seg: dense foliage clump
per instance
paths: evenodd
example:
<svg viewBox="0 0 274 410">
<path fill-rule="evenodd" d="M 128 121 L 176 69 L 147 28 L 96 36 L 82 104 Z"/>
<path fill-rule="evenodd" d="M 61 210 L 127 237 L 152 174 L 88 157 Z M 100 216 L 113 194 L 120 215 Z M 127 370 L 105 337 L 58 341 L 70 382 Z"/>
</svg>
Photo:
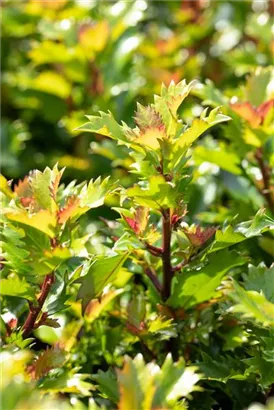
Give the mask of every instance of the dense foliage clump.
<svg viewBox="0 0 274 410">
<path fill-rule="evenodd" d="M 274 267 L 273 263 L 274 195 L 273 179 L 274 156 L 274 69 L 268 63 L 272 56 L 269 48 L 270 14 L 267 2 L 213 2 L 210 7 L 201 1 L 93 3 L 85 8 L 77 1 L 29 1 L 3 4 L 3 41 L 5 58 L 3 88 L 7 103 L 4 113 L 4 155 L 3 173 L 0 177 L 1 219 L 1 373 L 1 399 L 3 409 L 148 410 L 166 409 L 215 410 L 272 409 L 274 392 Z M 234 45 L 223 47 L 226 31 L 234 34 Z M 8 39 L 21 46 L 6 50 L 5 45 Z M 231 19 L 230 10 L 238 11 L 237 19 Z M 7 30 L 13 25 L 13 35 Z"/>
</svg>

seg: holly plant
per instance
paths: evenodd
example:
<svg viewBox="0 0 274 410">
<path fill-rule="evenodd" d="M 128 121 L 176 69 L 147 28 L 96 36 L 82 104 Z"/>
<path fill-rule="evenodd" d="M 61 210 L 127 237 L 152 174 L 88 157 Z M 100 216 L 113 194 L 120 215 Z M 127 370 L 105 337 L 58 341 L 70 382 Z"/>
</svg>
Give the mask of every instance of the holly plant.
<svg viewBox="0 0 274 410">
<path fill-rule="evenodd" d="M 63 171 L 56 165 L 43 171 L 33 170 L 24 180 L 14 183 L 1 176 L 2 228 L 1 290 L 2 306 L 1 329 L 5 378 L 2 387 L 2 396 L 7 409 L 38 408 L 147 410 L 152 409 L 244 409 L 258 400 L 270 408 L 274 382 L 273 361 L 274 294 L 273 267 L 265 255 L 267 244 L 273 243 L 273 202 L 270 166 L 264 158 L 264 144 L 272 131 L 273 100 L 254 106 L 255 101 L 226 104 L 223 108 L 215 104 L 216 92 L 204 110 L 190 122 L 180 117 L 184 100 L 209 95 L 210 83 L 202 86 L 195 81 L 162 86 L 160 95 L 155 95 L 151 105 L 138 104 L 132 124 L 118 123 L 110 112 L 87 116 L 88 122 L 77 128 L 77 132 L 90 132 L 110 138 L 126 153 L 132 176 L 127 187 L 112 178 L 98 179 L 78 184 L 75 180 L 67 185 L 61 183 Z M 206 153 L 208 163 L 217 161 L 219 166 L 257 185 L 257 194 L 261 196 L 261 205 L 245 220 L 235 214 L 210 220 L 205 214 L 195 215 L 194 206 L 200 199 L 195 197 L 199 156 Z M 244 126 L 244 137 L 239 143 L 247 158 L 243 166 L 232 154 L 222 162 L 219 149 L 211 149 L 195 141 L 209 132 L 231 133 Z M 252 180 L 249 159 L 258 163 L 262 173 L 262 181 Z M 119 217 L 108 219 L 95 209 L 104 205 L 113 207 L 109 215 Z M 255 148 L 243 150 L 246 144 Z M 94 212 L 93 223 L 88 217 Z M 10 396 L 11 387 L 16 394 Z"/>
</svg>

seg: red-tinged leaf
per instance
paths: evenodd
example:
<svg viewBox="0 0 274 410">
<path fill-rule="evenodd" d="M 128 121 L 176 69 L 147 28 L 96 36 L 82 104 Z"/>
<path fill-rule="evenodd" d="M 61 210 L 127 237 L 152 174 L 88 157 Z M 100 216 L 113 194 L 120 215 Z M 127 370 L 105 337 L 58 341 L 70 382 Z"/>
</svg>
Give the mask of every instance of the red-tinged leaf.
<svg viewBox="0 0 274 410">
<path fill-rule="evenodd" d="M 137 235 L 139 232 L 139 227 L 137 222 L 133 219 L 129 217 L 123 216 L 123 217 L 129 226 L 129 227 L 133 229 L 133 230 Z"/>
<path fill-rule="evenodd" d="M 137 110 L 134 117 L 135 121 L 135 122 L 142 132 L 146 130 L 148 128 L 160 128 L 164 126 L 160 116 L 156 111 L 151 105 L 145 106 L 140 105 L 142 104 L 137 103 Z"/>
<path fill-rule="evenodd" d="M 263 103 L 256 108 L 256 107 L 252 106 L 249 102 L 239 103 L 230 104 L 231 109 L 248 122 L 252 127 L 256 128 L 264 122 L 264 120 L 269 112 L 274 106 L 274 101 L 273 99 Z"/>
<path fill-rule="evenodd" d="M 23 180 L 19 180 L 18 184 L 14 186 L 14 191 L 20 199 L 21 198 L 25 198 L 32 197 L 32 191 L 30 183 L 29 178 L 27 175 Z"/>
<path fill-rule="evenodd" d="M 149 212 L 149 208 L 140 206 L 136 210 L 134 214 L 133 218 L 123 215 L 122 215 L 124 219 L 133 231 L 138 235 L 142 233 L 146 228 L 148 220 Z"/>
<path fill-rule="evenodd" d="M 52 182 L 50 187 L 50 191 L 53 199 L 56 200 L 56 196 L 59 184 L 65 169 L 66 168 L 64 168 L 59 171 L 56 164 L 56 166 L 52 169 L 54 170 L 52 172 L 55 177 Z"/>
<path fill-rule="evenodd" d="M 65 223 L 70 218 L 73 216 L 75 210 L 79 207 L 80 201 L 80 199 L 75 196 L 71 196 L 67 201 L 66 206 L 58 211 L 57 216 L 58 214 L 58 223 L 61 224 Z"/>
<path fill-rule="evenodd" d="M 230 104 L 231 109 L 248 122 L 251 126 L 255 128 L 259 126 L 261 122 L 261 118 L 259 114 L 255 108 L 248 102 L 243 102 L 245 103 L 236 103 Z"/>
<path fill-rule="evenodd" d="M 20 201 L 22 205 L 26 208 L 28 208 L 34 205 L 34 201 L 35 202 L 33 198 L 29 197 L 24 198 L 23 196 L 21 199 L 20 197 Z"/>
<path fill-rule="evenodd" d="M 274 99 L 267 101 L 258 106 L 257 111 L 261 118 L 261 121 L 264 122 L 264 120 L 269 112 L 274 106 Z"/>
<path fill-rule="evenodd" d="M 198 247 L 204 244 L 210 237 L 214 235 L 216 231 L 216 227 L 211 227 L 203 229 L 202 229 L 199 225 L 194 227 L 187 230 L 185 228 L 184 231 L 185 235 L 187 236 L 189 240 L 192 244 L 193 245 Z"/>
<path fill-rule="evenodd" d="M 59 346 L 55 346 L 55 347 L 48 349 L 41 354 L 32 364 L 27 367 L 27 371 L 31 376 L 32 380 L 38 380 L 42 377 L 49 373 L 49 371 L 53 369 L 62 367 L 67 359 L 67 355 L 65 351 L 60 349 Z"/>
</svg>

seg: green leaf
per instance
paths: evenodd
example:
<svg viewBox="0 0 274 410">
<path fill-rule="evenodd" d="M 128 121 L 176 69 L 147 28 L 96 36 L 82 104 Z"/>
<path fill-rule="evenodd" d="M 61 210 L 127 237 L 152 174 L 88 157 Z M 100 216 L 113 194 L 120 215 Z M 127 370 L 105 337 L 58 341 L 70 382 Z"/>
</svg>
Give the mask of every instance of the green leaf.
<svg viewBox="0 0 274 410">
<path fill-rule="evenodd" d="M 86 275 L 76 280 L 75 283 L 80 283 L 81 285 L 77 295 L 77 299 L 82 299 L 82 308 L 84 312 L 90 300 L 98 296 L 100 296 L 105 286 L 111 283 L 116 279 L 117 275 L 123 264 L 129 256 L 129 252 L 116 256 L 99 259 L 94 262 L 92 262 L 90 266 Z"/>
<path fill-rule="evenodd" d="M 120 400 L 118 406 L 120 410 L 127 410 L 130 408 L 145 410 L 152 408 L 172 408 L 182 397 L 186 397 L 192 392 L 198 388 L 195 385 L 200 378 L 195 372 L 196 368 L 192 367 L 185 367 L 185 363 L 183 359 L 174 364 L 170 354 L 166 358 L 161 368 L 153 362 L 146 364 L 141 354 L 139 354 L 133 359 L 126 357 L 123 369 L 117 371 L 120 394 Z"/>
<path fill-rule="evenodd" d="M 274 221 L 270 217 L 265 214 L 265 209 L 260 209 L 251 221 L 247 221 L 236 225 L 234 229 L 230 226 L 226 227 L 224 231 L 218 230 L 216 231 L 215 238 L 214 242 L 213 242 L 209 252 L 214 252 L 218 250 L 222 249 L 243 241 L 252 237 L 259 236 L 264 232 L 269 230 L 274 229 Z"/>
<path fill-rule="evenodd" d="M 250 102 L 253 106 L 258 106 L 271 97 L 267 94 L 270 90 L 269 85 L 274 78 L 274 70 L 271 66 L 269 67 L 258 67 L 254 73 L 248 78 L 246 88 L 246 100 Z"/>
<path fill-rule="evenodd" d="M 105 113 L 100 111 L 100 116 L 86 116 L 90 121 L 75 129 L 77 131 L 90 132 L 100 134 L 116 140 L 123 143 L 128 142 L 124 135 L 123 128 L 116 121 L 111 113 L 112 112 Z"/>
<path fill-rule="evenodd" d="M 182 307 L 188 309 L 213 297 L 216 291 L 216 289 L 221 283 L 224 276 L 234 267 L 242 265 L 246 263 L 245 259 L 233 252 L 226 250 L 212 254 L 210 254 L 204 266 L 197 266 L 195 270 L 193 271 L 184 272 L 175 276 L 173 286 L 173 290 L 171 296 L 168 300 L 168 304 L 174 308 L 178 308 Z"/>
<path fill-rule="evenodd" d="M 192 144 L 196 139 L 206 131 L 215 125 L 230 120 L 230 117 L 227 116 L 220 113 L 220 106 L 211 111 L 208 117 L 206 117 L 207 109 L 202 112 L 200 119 L 195 119 L 190 127 L 184 132 L 180 136 L 176 142 L 176 149 L 181 149 Z"/>
<path fill-rule="evenodd" d="M 271 302 L 274 303 L 274 266 L 268 268 L 262 263 L 256 267 L 249 264 L 248 275 L 243 273 L 244 282 L 244 286 L 246 290 L 250 290 L 259 292 L 259 293 L 263 292 L 264 296 Z"/>
<path fill-rule="evenodd" d="M 246 291 L 239 285 L 234 281 L 233 283 L 234 291 L 231 293 L 229 295 L 236 304 L 230 308 L 230 311 L 242 314 L 242 319 L 253 319 L 259 324 L 265 326 L 269 326 L 274 327 L 274 304 L 268 301 L 264 295 L 255 291 Z"/>
<path fill-rule="evenodd" d="M 25 278 L 20 278 L 14 273 L 13 273 L 8 276 L 8 278 L 0 279 L 0 284 L 1 294 L 3 295 L 14 296 L 24 298 L 31 301 L 35 301 L 36 300 L 35 291 L 35 287 L 31 284 L 27 282 Z"/>
<path fill-rule="evenodd" d="M 30 226 L 44 233 L 50 237 L 53 238 L 55 235 L 54 229 L 57 223 L 56 216 L 47 210 L 41 210 L 34 214 L 29 214 L 26 210 L 20 209 L 10 212 L 12 210 L 6 210 L 5 216 L 10 220 L 17 222 L 21 224 Z"/>
<path fill-rule="evenodd" d="M 244 380 L 248 377 L 244 373 L 244 367 L 242 363 L 238 360 L 228 355 L 224 356 L 219 355 L 217 358 L 213 358 L 206 353 L 202 352 L 202 357 L 203 361 L 198 363 L 198 367 L 204 375 L 206 379 L 211 380 L 215 380 L 225 382 L 230 379 Z"/>
<path fill-rule="evenodd" d="M 243 362 L 247 365 L 249 366 L 245 373 L 247 374 L 249 373 L 253 373 L 257 374 L 259 378 L 259 382 L 263 388 L 267 388 L 268 387 L 274 383 L 274 368 L 273 363 L 268 362 L 266 361 L 261 357 L 257 354 L 256 355 L 256 356 L 248 359 L 244 359 Z"/>
<path fill-rule="evenodd" d="M 88 184 L 83 187 L 79 195 L 81 207 L 85 208 L 86 207 L 89 209 L 95 208 L 103 205 L 105 197 L 109 190 L 110 186 L 109 181 L 109 177 L 105 178 L 101 183 L 101 179 L 100 177 L 95 180 L 96 181 L 91 180 Z"/>
<path fill-rule="evenodd" d="M 28 366 L 28 373 L 31 374 L 32 379 L 38 380 L 44 376 L 49 373 L 49 371 L 53 369 L 62 367 L 68 358 L 66 352 L 58 347 L 54 347 L 44 351 L 33 363 Z"/>
<path fill-rule="evenodd" d="M 92 375 L 92 379 L 96 381 L 97 382 L 99 391 L 102 393 L 103 397 L 110 399 L 113 403 L 117 403 L 119 400 L 119 394 L 118 383 L 114 372 L 109 369 L 106 373 L 101 370 L 100 369 L 96 375 Z"/>
<path fill-rule="evenodd" d="M 170 208 L 176 207 L 177 203 L 182 195 L 183 194 L 179 191 L 180 187 L 175 187 L 171 182 L 167 182 L 162 175 L 158 175 L 150 178 L 147 185 L 143 188 L 138 185 L 136 185 L 126 191 L 126 195 L 130 198 L 133 198 L 134 202 L 142 206 L 149 207 L 153 209 Z"/>
<path fill-rule="evenodd" d="M 241 160 L 239 156 L 234 152 L 229 152 L 227 146 L 218 147 L 218 149 L 208 148 L 204 146 L 196 146 L 194 152 L 193 156 L 198 165 L 204 162 L 209 162 L 218 165 L 222 169 L 236 175 L 240 175 L 242 172 L 240 166 Z"/>
<path fill-rule="evenodd" d="M 189 93 L 194 86 L 197 81 L 193 81 L 187 85 L 185 80 L 184 80 L 177 84 L 173 82 L 170 83 L 169 87 L 166 87 L 163 83 L 161 90 L 161 95 L 159 96 L 156 95 L 154 98 L 154 105 L 156 110 L 160 115 L 164 123 L 166 130 L 167 136 L 171 137 L 171 138 L 175 136 L 177 132 L 177 129 L 182 127 L 177 118 L 177 110 L 183 101 Z"/>
<path fill-rule="evenodd" d="M 57 209 L 57 205 L 54 200 L 51 191 L 54 181 L 53 175 L 53 171 L 47 167 L 43 172 L 36 170 L 31 174 L 30 179 L 30 183 L 32 190 L 33 196 L 40 209 L 48 210 L 51 212 L 55 212 Z"/>
<path fill-rule="evenodd" d="M 1 174 L 0 175 L 0 192 L 1 192 L 5 195 L 10 199 L 14 198 L 15 196 L 15 195 L 10 187 L 6 178 Z"/>
<path fill-rule="evenodd" d="M 91 383 L 84 381 L 89 375 L 81 373 L 76 373 L 72 370 L 61 369 L 59 372 L 53 375 L 49 375 L 40 380 L 39 387 L 43 392 L 58 393 L 56 394 L 65 393 L 79 394 L 83 396 L 91 396 L 90 390 L 94 389 Z"/>
<path fill-rule="evenodd" d="M 237 226 L 237 232 L 238 232 L 242 234 L 247 238 L 251 238 L 252 237 L 257 236 L 266 231 L 273 230 L 274 228 L 274 221 L 272 218 L 265 214 L 265 209 L 260 209 L 254 217 L 252 221 L 249 221 L 241 223 Z"/>
</svg>

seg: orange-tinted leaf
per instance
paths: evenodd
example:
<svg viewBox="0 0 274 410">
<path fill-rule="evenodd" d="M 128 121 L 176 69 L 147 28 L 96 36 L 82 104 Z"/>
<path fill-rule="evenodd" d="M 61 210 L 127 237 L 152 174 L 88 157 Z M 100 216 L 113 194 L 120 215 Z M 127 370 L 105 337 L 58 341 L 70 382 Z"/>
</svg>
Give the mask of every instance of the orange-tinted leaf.
<svg viewBox="0 0 274 410">
<path fill-rule="evenodd" d="M 66 222 L 67 222 L 67 220 L 73 216 L 75 210 L 79 207 L 80 201 L 80 199 L 75 196 L 70 196 L 72 197 L 68 198 L 66 206 L 58 211 L 58 223 L 62 224 Z"/>
<path fill-rule="evenodd" d="M 184 230 L 185 235 L 187 236 L 192 245 L 196 246 L 200 246 L 204 244 L 216 231 L 216 227 L 211 227 L 203 229 L 198 225 L 192 229 Z"/>
<path fill-rule="evenodd" d="M 261 122 L 261 118 L 259 114 L 255 108 L 248 102 L 243 102 L 245 103 L 238 103 L 230 104 L 231 109 L 248 122 L 253 127 L 257 127 L 259 126 Z"/>
<path fill-rule="evenodd" d="M 57 346 L 46 350 L 30 365 L 27 368 L 27 372 L 31 375 L 32 379 L 37 380 L 46 375 L 49 371 L 53 369 L 62 367 L 66 361 L 66 353 Z"/>
</svg>

